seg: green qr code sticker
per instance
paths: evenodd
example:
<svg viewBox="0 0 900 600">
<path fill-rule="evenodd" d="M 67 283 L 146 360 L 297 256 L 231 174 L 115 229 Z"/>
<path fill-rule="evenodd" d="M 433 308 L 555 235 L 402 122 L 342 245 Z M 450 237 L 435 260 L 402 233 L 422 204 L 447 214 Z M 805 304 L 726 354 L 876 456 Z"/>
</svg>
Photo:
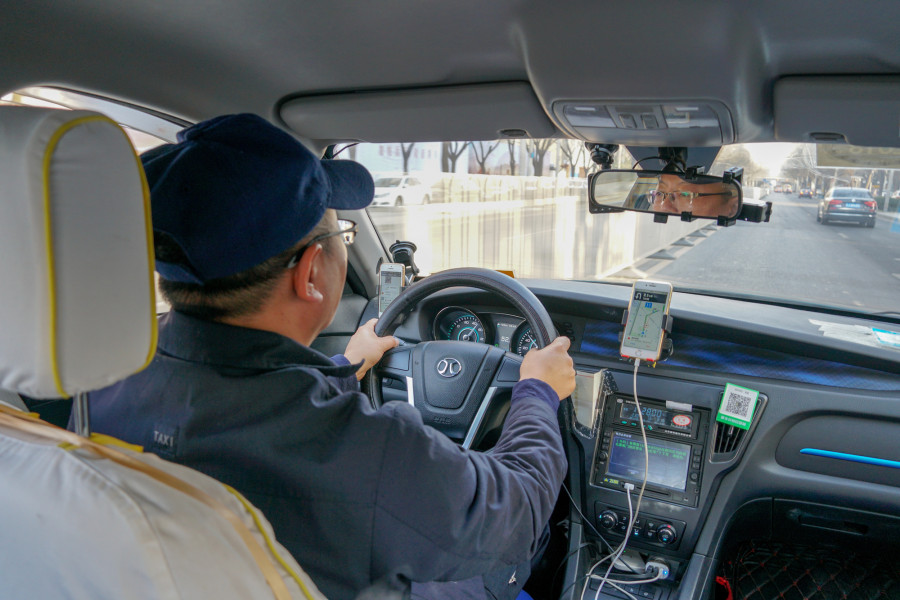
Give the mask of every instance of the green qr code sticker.
<svg viewBox="0 0 900 600">
<path fill-rule="evenodd" d="M 719 422 L 744 429 L 750 429 L 759 395 L 758 391 L 728 383 L 725 389 L 716 419 Z"/>
</svg>

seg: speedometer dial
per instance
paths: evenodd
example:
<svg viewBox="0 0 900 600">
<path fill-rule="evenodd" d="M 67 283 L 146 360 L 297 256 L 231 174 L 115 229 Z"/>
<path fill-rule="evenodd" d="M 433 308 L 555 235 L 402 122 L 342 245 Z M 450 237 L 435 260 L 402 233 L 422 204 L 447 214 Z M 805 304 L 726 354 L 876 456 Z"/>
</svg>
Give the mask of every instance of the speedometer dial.
<svg viewBox="0 0 900 600">
<path fill-rule="evenodd" d="M 459 316 L 451 322 L 448 333 L 447 339 L 452 340 L 485 343 L 486 337 L 484 326 L 478 318 L 472 314 L 464 314 Z"/>
<path fill-rule="evenodd" d="M 481 343 L 490 343 L 489 334 L 480 318 L 467 308 L 450 306 L 441 310 L 435 319 L 433 330 L 433 339 L 438 340 L 463 341 Z"/>
<path fill-rule="evenodd" d="M 533 334 L 531 326 L 523 323 L 516 332 L 514 339 L 514 344 L 515 352 L 521 356 L 524 356 L 530 350 L 538 347 L 536 340 Z"/>
</svg>

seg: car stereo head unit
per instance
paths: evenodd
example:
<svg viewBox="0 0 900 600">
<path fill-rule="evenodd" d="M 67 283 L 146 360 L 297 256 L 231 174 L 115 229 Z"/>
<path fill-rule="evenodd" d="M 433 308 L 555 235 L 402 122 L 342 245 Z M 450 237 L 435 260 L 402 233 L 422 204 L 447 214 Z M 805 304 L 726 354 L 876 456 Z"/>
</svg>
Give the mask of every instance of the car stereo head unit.
<svg viewBox="0 0 900 600">
<path fill-rule="evenodd" d="M 646 461 L 649 457 L 645 496 L 689 506 L 696 506 L 700 491 L 704 453 L 708 431 L 708 416 L 704 410 L 679 411 L 667 408 L 664 403 L 649 400 L 640 402 L 640 416 L 634 400 L 625 395 L 614 394 L 606 397 L 606 403 L 602 410 L 602 423 L 597 439 L 591 478 L 592 485 L 622 490 L 626 482 L 639 487 L 644 479 Z M 640 417 L 642 417 L 649 456 L 645 456 Z"/>
</svg>

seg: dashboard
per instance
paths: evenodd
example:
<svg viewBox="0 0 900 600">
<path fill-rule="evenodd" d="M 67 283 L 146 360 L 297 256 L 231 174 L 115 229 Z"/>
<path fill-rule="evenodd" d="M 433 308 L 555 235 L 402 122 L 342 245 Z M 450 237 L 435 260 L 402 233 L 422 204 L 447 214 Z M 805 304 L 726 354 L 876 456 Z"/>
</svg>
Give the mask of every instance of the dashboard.
<svg viewBox="0 0 900 600">
<path fill-rule="evenodd" d="M 599 377 L 600 386 L 587 410 L 560 417 L 569 464 L 566 494 L 559 502 L 569 513 L 567 560 L 559 576 L 567 582 L 562 597 L 575 600 L 602 544 L 617 544 L 627 533 L 628 493 L 624 483 L 639 483 L 643 449 L 637 408 L 631 401 L 637 384 L 648 447 L 653 455 L 639 523 L 631 534 L 628 547 L 646 557 L 663 558 L 671 567 L 671 577 L 646 591 L 656 600 L 704 597 L 729 549 L 741 539 L 754 537 L 844 544 L 847 548 L 886 547 L 895 552 L 900 530 L 900 466 L 894 441 L 900 437 L 900 352 L 828 334 L 839 326 L 900 328 L 900 323 L 869 321 L 859 317 L 676 292 L 671 306 L 673 354 L 653 368 L 642 366 L 637 377 L 618 351 L 622 315 L 628 304 L 631 287 L 597 283 L 528 281 L 527 285 L 547 308 L 558 331 L 573 340 L 570 351 L 579 374 Z M 394 333 L 408 344 L 440 339 L 490 344 L 521 356 L 535 344 L 523 317 L 499 297 L 477 290 L 453 288 L 424 299 Z M 719 422 L 717 414 L 728 383 L 759 392 L 759 404 L 749 429 L 738 431 Z M 407 400 L 402 381 L 385 391 L 385 399 Z"/>
</svg>

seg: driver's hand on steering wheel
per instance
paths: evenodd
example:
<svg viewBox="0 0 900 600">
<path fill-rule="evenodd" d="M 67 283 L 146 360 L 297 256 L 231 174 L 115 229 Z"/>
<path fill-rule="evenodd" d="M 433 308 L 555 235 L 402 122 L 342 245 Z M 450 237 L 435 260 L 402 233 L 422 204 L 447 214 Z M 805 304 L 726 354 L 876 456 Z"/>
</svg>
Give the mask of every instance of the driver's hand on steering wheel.
<svg viewBox="0 0 900 600">
<path fill-rule="evenodd" d="M 541 380 L 551 386 L 560 399 L 567 397 L 575 390 L 575 372 L 572 358 L 566 353 L 571 343 L 568 337 L 560 336 L 543 349 L 533 349 L 526 354 L 520 367 L 520 380 L 532 378 Z"/>
<path fill-rule="evenodd" d="M 380 337 L 375 334 L 374 327 L 379 319 L 373 318 L 358 328 L 349 341 L 345 351 L 344 356 L 353 364 L 363 361 L 363 365 L 356 373 L 357 379 L 361 380 L 367 371 L 373 367 L 382 357 L 386 351 L 397 346 L 399 342 L 394 336 L 388 336 Z"/>
</svg>

